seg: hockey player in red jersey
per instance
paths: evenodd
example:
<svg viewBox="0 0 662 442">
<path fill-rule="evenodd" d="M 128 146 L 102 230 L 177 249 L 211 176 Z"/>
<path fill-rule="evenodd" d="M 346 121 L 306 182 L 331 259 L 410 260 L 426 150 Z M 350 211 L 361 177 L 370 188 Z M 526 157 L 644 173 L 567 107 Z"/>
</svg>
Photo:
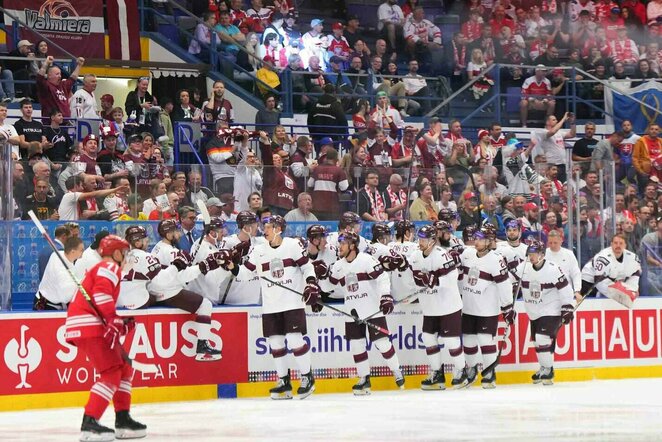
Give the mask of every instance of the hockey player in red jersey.
<svg viewBox="0 0 662 442">
<path fill-rule="evenodd" d="M 121 269 L 130 246 L 126 241 L 114 235 L 108 235 L 102 239 L 98 248 L 102 261 L 89 270 L 81 284 L 84 291 L 80 290 L 75 294 L 67 313 L 65 338 L 67 342 L 78 347 L 91 363 L 99 377 L 91 389 L 81 427 L 81 441 L 110 441 L 116 439 L 140 438 L 146 436 L 146 426 L 133 420 L 130 415 L 132 378 L 134 373 L 131 366 L 125 359 L 119 339 L 130 332 L 134 324 L 133 317 L 119 317 L 115 307 L 119 294 L 121 274 Z M 99 425 L 99 420 L 112 399 L 116 413 L 115 430 Z"/>
</svg>

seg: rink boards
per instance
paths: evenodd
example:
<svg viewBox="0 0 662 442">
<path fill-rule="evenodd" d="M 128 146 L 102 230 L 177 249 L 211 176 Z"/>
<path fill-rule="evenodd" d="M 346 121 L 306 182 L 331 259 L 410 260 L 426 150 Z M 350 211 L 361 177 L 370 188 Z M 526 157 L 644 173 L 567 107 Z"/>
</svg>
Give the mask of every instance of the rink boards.
<svg viewBox="0 0 662 442">
<path fill-rule="evenodd" d="M 135 402 L 157 402 L 235 397 L 266 396 L 276 376 L 266 340 L 262 336 L 260 307 L 234 307 L 214 309 L 212 326 L 215 346 L 222 348 L 223 359 L 212 362 L 198 362 L 194 360 L 196 338 L 191 316 L 174 309 L 154 309 L 130 312 L 136 316 L 137 327 L 123 343 L 128 354 L 139 361 L 157 363 L 160 369 L 157 375 L 135 374 L 133 394 Z M 589 300 L 583 303 L 575 321 L 561 330 L 557 344 L 555 365 L 558 381 L 644 377 L 662 377 L 661 298 L 638 299 L 633 310 L 627 310 L 610 300 Z M 4 357 L 0 369 L 0 410 L 78 406 L 85 403 L 89 389 L 97 375 L 77 349 L 64 341 L 64 313 L 0 313 L 0 351 Z M 344 338 L 344 317 L 326 309 L 319 314 L 308 314 L 308 333 L 318 393 L 350 391 L 356 375 L 348 345 Z M 387 320 L 392 339 L 407 378 L 407 388 L 417 388 L 429 370 L 421 337 L 422 314 L 418 304 L 400 306 Z M 517 303 L 518 317 L 502 354 L 502 363 L 498 371 L 498 384 L 528 382 L 536 364 L 535 351 L 530 342 L 529 323 L 522 304 Z M 376 348 L 369 350 L 374 390 L 396 388 Z"/>
</svg>

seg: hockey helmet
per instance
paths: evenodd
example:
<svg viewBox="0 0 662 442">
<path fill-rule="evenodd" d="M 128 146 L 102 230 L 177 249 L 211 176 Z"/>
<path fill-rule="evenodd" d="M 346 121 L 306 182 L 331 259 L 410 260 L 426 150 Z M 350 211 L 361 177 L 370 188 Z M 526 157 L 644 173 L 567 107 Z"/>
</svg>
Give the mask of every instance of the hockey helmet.
<svg viewBox="0 0 662 442">
<path fill-rule="evenodd" d="M 485 237 L 486 238 L 492 240 L 496 239 L 496 235 L 497 231 L 496 227 L 493 224 L 489 223 L 484 223 L 480 230 L 484 233 Z"/>
<path fill-rule="evenodd" d="M 218 217 L 213 217 L 205 227 L 206 234 L 212 231 L 213 230 L 221 230 L 225 228 L 225 221 Z"/>
<path fill-rule="evenodd" d="M 347 227 L 348 226 L 355 224 L 360 224 L 361 220 L 361 219 L 358 214 L 357 214 L 353 212 L 344 212 L 341 216 L 340 220 L 339 221 L 339 229 L 343 229 Z"/>
<path fill-rule="evenodd" d="M 437 233 L 437 229 L 432 225 L 427 225 L 422 227 L 418 230 L 418 231 L 417 235 L 419 239 L 436 239 Z"/>
<path fill-rule="evenodd" d="M 414 229 L 415 229 L 415 227 L 414 223 L 408 220 L 400 220 L 396 222 L 395 227 L 395 231 L 396 237 L 404 237 L 407 231 Z"/>
<path fill-rule="evenodd" d="M 381 237 L 392 234 L 391 229 L 387 224 L 383 223 L 374 223 L 371 230 L 372 234 L 372 240 L 373 242 L 378 241 Z"/>
<path fill-rule="evenodd" d="M 360 239 L 359 235 L 353 232 L 342 232 L 338 237 L 338 243 L 345 242 L 349 242 L 347 243 L 354 244 L 357 248 L 359 247 Z"/>
<path fill-rule="evenodd" d="M 458 215 L 457 212 L 451 209 L 445 208 L 441 208 L 438 214 L 438 219 L 441 221 L 445 221 L 449 223 L 456 220 Z"/>
<path fill-rule="evenodd" d="M 521 231 L 522 227 L 520 220 L 516 219 L 511 219 L 513 220 L 508 221 L 505 226 L 506 230 L 511 228 L 515 228 Z"/>
<path fill-rule="evenodd" d="M 531 239 L 528 245 L 527 251 L 526 254 L 535 253 L 545 253 L 545 248 L 544 244 L 540 241 L 536 239 Z"/>
<path fill-rule="evenodd" d="M 125 238 L 130 244 L 136 241 L 147 237 L 147 231 L 143 226 L 135 225 L 128 227 L 125 231 Z"/>
<path fill-rule="evenodd" d="M 477 229 L 476 225 L 473 224 L 471 225 L 466 226 L 462 232 L 462 237 L 464 242 L 471 241 L 475 239 L 475 234 Z"/>
<path fill-rule="evenodd" d="M 101 240 L 99 246 L 97 250 L 100 256 L 113 256 L 114 251 L 118 250 L 122 251 L 124 250 L 128 250 L 130 247 L 129 243 L 125 240 L 115 235 L 108 235 Z"/>
<path fill-rule="evenodd" d="M 270 224 L 275 227 L 277 226 L 280 227 L 282 232 L 284 232 L 287 224 L 285 219 L 282 216 L 278 215 L 271 215 L 263 220 L 261 224 Z"/>
<path fill-rule="evenodd" d="M 242 211 L 237 215 L 236 222 L 239 229 L 243 229 L 244 227 L 252 224 L 256 224 L 258 221 L 256 214 L 250 211 Z"/>
<path fill-rule="evenodd" d="M 442 220 L 438 220 L 440 221 L 436 221 L 433 225 L 435 229 L 436 229 L 438 233 L 447 232 L 451 232 L 453 229 L 450 223 L 446 221 Z"/>
<path fill-rule="evenodd" d="M 177 231 L 177 224 L 175 220 L 171 219 L 165 219 L 167 220 L 162 220 L 158 225 L 157 229 L 158 233 L 162 238 L 166 237 L 167 233 L 175 231 Z"/>
<path fill-rule="evenodd" d="M 328 236 L 328 231 L 326 227 L 322 225 L 316 224 L 309 226 L 306 232 L 307 239 L 310 240 Z"/>
</svg>

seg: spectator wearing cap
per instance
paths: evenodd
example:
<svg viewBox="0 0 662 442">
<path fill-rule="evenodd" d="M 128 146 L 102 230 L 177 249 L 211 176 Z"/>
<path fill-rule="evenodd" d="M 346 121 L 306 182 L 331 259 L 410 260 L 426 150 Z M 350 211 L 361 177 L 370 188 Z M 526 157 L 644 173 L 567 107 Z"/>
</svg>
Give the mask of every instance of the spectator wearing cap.
<svg viewBox="0 0 662 442">
<path fill-rule="evenodd" d="M 343 23 L 337 22 L 332 25 L 332 33 L 328 37 L 329 45 L 326 51 L 329 53 L 329 57 L 335 56 L 340 58 L 343 62 L 343 67 L 347 67 L 350 61 L 351 46 L 349 44 L 347 40 L 343 35 L 344 31 Z"/>
<path fill-rule="evenodd" d="M 281 89 L 281 84 L 279 76 L 276 69 L 275 61 L 271 55 L 266 55 L 263 59 L 262 65 L 256 73 L 256 78 L 261 81 L 257 84 L 262 97 L 274 93 L 273 90 L 280 91 Z"/>
<path fill-rule="evenodd" d="M 207 208 L 208 213 L 211 218 L 220 218 L 222 214 L 222 208 L 224 204 L 220 198 L 215 197 L 211 197 L 206 201 L 205 205 Z M 205 219 L 201 213 L 196 216 L 196 221 L 202 221 Z"/>
<path fill-rule="evenodd" d="M 34 44 L 27 40 L 19 40 L 15 49 L 7 54 L 18 59 L 4 61 L 4 65 L 2 71 L 6 70 L 12 73 L 13 80 L 24 81 L 28 83 L 18 83 L 14 86 L 13 84 L 4 90 L 5 94 L 9 97 L 10 87 L 14 87 L 16 97 L 26 98 L 31 97 L 36 97 L 33 85 L 28 81 L 32 80 L 31 73 L 31 68 L 34 58 Z M 5 87 L 6 82 L 2 86 Z M 5 80 L 4 75 L 2 80 Z"/>
<path fill-rule="evenodd" d="M 287 35 L 291 46 L 292 42 L 296 41 L 300 43 L 302 35 L 297 24 L 297 16 L 296 12 L 290 11 L 285 16 L 285 20 L 283 28 Z"/>
<path fill-rule="evenodd" d="M 147 160 L 144 155 L 143 138 L 141 134 L 134 134 L 129 137 L 129 146 L 123 156 L 124 164 L 135 181 L 138 190 L 141 195 L 149 195 L 150 176 L 148 169 Z"/>
<path fill-rule="evenodd" d="M 540 214 L 539 208 L 537 204 L 533 202 L 529 202 L 524 205 L 524 216 L 520 218 L 521 223 L 523 228 L 530 231 L 534 232 L 538 232 L 542 231 L 542 226 L 540 223 Z"/>
<path fill-rule="evenodd" d="M 396 0 L 385 0 L 378 8 L 377 12 L 378 24 L 378 29 L 386 39 L 387 39 L 391 49 L 395 49 L 397 46 L 398 40 L 401 40 L 403 35 L 403 27 L 405 23 L 405 17 L 403 12 Z"/>
<path fill-rule="evenodd" d="M 100 113 L 100 117 L 104 120 L 113 121 L 114 97 L 110 94 L 105 94 L 101 96 L 100 101 L 101 108 Z"/>
<path fill-rule="evenodd" d="M 309 223 L 318 221 L 318 218 L 311 212 L 313 205 L 312 197 L 309 193 L 305 192 L 301 192 L 297 198 L 297 208 L 293 209 L 286 214 L 284 218 L 288 222 L 305 222 Z"/>
<path fill-rule="evenodd" d="M 221 205 L 220 206 L 220 218 L 225 221 L 235 221 L 238 213 L 235 209 L 235 200 L 234 195 L 230 193 L 220 195 L 219 201 Z"/>
<path fill-rule="evenodd" d="M 129 173 L 124 162 L 123 155 L 117 149 L 118 135 L 114 127 L 110 126 L 101 126 L 101 136 L 103 143 L 103 149 L 97 154 L 97 162 L 100 168 L 101 173 L 105 180 L 112 180 L 118 177 L 128 177 Z"/>
<path fill-rule="evenodd" d="M 99 116 L 96 99 L 94 92 L 97 87 L 97 79 L 95 75 L 91 74 L 85 74 L 83 77 L 83 87 L 77 90 L 71 98 L 69 102 L 70 106 L 71 115 L 76 118 L 91 119 L 97 119 Z"/>
<path fill-rule="evenodd" d="M 617 6 L 615 6 L 610 9 L 610 12 L 606 19 L 600 22 L 600 26 L 605 30 L 606 37 L 610 40 L 613 40 L 617 38 L 617 29 L 625 25 L 625 21 L 621 16 L 621 9 Z"/>
<path fill-rule="evenodd" d="M 360 30 L 360 20 L 358 16 L 352 13 L 348 18 L 343 34 L 349 45 L 352 49 L 354 47 L 357 40 L 365 40 L 364 36 Z"/>
<path fill-rule="evenodd" d="M 337 98 L 335 85 L 326 83 L 324 86 L 324 93 L 312 107 L 308 114 L 307 123 L 314 139 L 318 140 L 325 137 L 329 136 L 335 140 L 343 139 L 347 132 L 347 119 L 341 102 Z"/>
<path fill-rule="evenodd" d="M 49 115 L 52 109 L 59 108 L 65 118 L 71 117 L 71 111 L 68 100 L 72 92 L 72 87 L 76 83 L 81 67 L 85 64 L 85 59 L 79 56 L 76 62 L 76 67 L 67 79 L 63 80 L 60 68 L 53 64 L 53 56 L 48 56 L 38 72 L 36 85 L 38 98 L 41 105 L 42 114 Z"/>
<path fill-rule="evenodd" d="M 544 65 L 537 65 L 533 76 L 527 78 L 522 85 L 522 99 L 520 102 L 520 118 L 522 127 L 526 127 L 528 120 L 528 113 L 529 109 L 540 110 L 544 110 L 548 116 L 553 114 L 556 104 L 552 94 L 552 86 L 550 80 L 545 77 L 546 72 Z"/>
<path fill-rule="evenodd" d="M 276 97 L 272 94 L 267 94 L 264 99 L 265 108 L 257 111 L 255 117 L 255 126 L 257 130 L 271 131 L 275 126 L 280 125 L 280 120 L 281 112 L 276 107 Z"/>
<path fill-rule="evenodd" d="M 462 231 L 466 226 L 473 225 L 481 225 L 481 216 L 479 204 L 479 195 L 473 192 L 469 191 L 462 194 L 461 199 L 461 205 L 459 211 L 460 223 L 457 229 Z"/>
<path fill-rule="evenodd" d="M 28 148 L 31 143 L 38 142 L 43 148 L 48 149 L 52 147 L 52 146 L 47 140 L 44 133 L 44 127 L 42 123 L 32 118 L 33 112 L 32 100 L 25 99 L 20 102 L 21 117 L 14 123 L 14 127 L 19 138 L 19 147 L 20 157 L 24 159 L 28 159 Z"/>
<path fill-rule="evenodd" d="M 43 133 L 46 140 L 53 147 L 48 147 L 49 144 L 44 145 L 46 155 L 53 164 L 63 165 L 69 161 L 69 152 L 73 146 L 73 142 L 66 128 L 61 128 L 64 118 L 59 109 L 52 109 L 50 115 L 50 126 L 44 127 Z"/>
<path fill-rule="evenodd" d="M 72 158 L 72 163 L 74 163 L 78 173 L 84 173 L 89 175 L 93 175 L 101 177 L 101 170 L 97 163 L 97 157 L 99 149 L 99 137 L 94 134 L 88 134 L 82 141 L 82 149 L 80 153 Z"/>
<path fill-rule="evenodd" d="M 263 0 L 251 0 L 251 7 L 246 11 L 247 21 L 249 24 L 249 30 L 261 34 L 269 24 L 273 11 L 270 9 L 263 6 Z"/>
</svg>

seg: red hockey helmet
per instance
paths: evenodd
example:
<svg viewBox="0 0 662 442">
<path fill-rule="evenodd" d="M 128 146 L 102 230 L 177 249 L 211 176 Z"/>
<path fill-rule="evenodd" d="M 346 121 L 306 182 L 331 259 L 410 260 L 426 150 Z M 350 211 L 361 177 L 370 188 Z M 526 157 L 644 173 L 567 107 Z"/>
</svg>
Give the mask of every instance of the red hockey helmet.
<svg viewBox="0 0 662 442">
<path fill-rule="evenodd" d="M 115 250 L 119 250 L 121 251 L 130 249 L 129 243 L 125 240 L 115 235 L 108 235 L 101 240 L 99 246 L 97 250 L 100 256 L 112 256 Z"/>
</svg>

